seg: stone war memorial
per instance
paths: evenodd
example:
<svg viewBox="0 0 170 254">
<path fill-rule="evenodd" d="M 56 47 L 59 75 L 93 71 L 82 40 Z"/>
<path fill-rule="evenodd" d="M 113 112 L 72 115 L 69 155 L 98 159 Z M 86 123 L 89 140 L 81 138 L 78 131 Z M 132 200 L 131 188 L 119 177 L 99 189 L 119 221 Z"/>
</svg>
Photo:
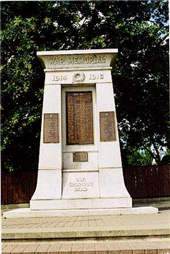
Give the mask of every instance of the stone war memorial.
<svg viewBox="0 0 170 254">
<path fill-rule="evenodd" d="M 80 50 L 52 51 L 36 52 L 45 73 L 45 82 L 43 103 L 41 133 L 37 186 L 35 192 L 30 201 L 30 208 L 19 209 L 5 213 L 6 217 L 49 215 L 109 214 L 138 213 L 157 213 L 159 209 L 151 207 L 146 207 L 132 208 L 132 200 L 125 186 L 123 175 L 118 131 L 113 87 L 111 71 L 116 59 L 118 51 L 117 49 L 97 49 L 93 50 Z"/>
</svg>

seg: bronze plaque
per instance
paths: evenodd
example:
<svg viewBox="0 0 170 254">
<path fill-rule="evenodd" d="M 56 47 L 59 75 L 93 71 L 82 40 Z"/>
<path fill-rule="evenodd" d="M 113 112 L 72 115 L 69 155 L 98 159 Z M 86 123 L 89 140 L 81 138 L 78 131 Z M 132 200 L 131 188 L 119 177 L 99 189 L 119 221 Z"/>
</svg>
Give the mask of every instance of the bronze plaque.
<svg viewBox="0 0 170 254">
<path fill-rule="evenodd" d="M 87 162 L 88 160 L 88 153 L 84 152 L 76 152 L 74 153 L 73 154 L 73 162 Z"/>
<path fill-rule="evenodd" d="M 66 123 L 67 129 L 67 144 L 70 145 L 74 145 L 78 144 L 79 145 L 92 144 L 94 143 L 93 130 L 93 113 L 92 96 L 92 92 L 67 92 L 66 95 L 66 113 L 67 125 Z"/>
<path fill-rule="evenodd" d="M 100 112 L 100 141 L 103 142 L 116 141 L 115 118 L 115 114 L 112 110 L 112 112 Z"/>
<path fill-rule="evenodd" d="M 57 113 L 52 114 L 48 113 L 47 113 L 45 114 L 44 115 L 44 128 L 43 143 L 59 143 L 59 114 Z"/>
</svg>

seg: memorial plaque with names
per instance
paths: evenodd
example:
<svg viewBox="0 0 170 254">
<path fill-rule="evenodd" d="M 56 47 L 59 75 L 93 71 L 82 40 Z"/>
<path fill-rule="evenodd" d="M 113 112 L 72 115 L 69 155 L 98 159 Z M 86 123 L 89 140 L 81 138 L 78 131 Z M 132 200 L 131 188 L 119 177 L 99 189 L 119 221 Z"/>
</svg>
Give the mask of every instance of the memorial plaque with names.
<svg viewBox="0 0 170 254">
<path fill-rule="evenodd" d="M 116 137 L 115 124 L 115 114 L 112 110 L 112 112 L 100 112 L 100 141 L 103 142 L 116 141 Z"/>
<path fill-rule="evenodd" d="M 86 152 L 77 152 L 73 153 L 73 162 L 88 162 L 88 153 Z"/>
<path fill-rule="evenodd" d="M 66 122 L 67 130 L 67 144 L 70 145 L 74 145 L 78 144 L 79 145 L 92 144 L 94 143 L 93 130 L 93 111 L 92 96 L 92 92 L 67 92 L 66 95 L 66 114 L 67 124 Z"/>
<path fill-rule="evenodd" d="M 54 113 L 50 114 L 51 113 L 48 113 L 44 114 L 44 128 L 43 143 L 59 143 L 59 115 L 58 113 Z"/>
</svg>

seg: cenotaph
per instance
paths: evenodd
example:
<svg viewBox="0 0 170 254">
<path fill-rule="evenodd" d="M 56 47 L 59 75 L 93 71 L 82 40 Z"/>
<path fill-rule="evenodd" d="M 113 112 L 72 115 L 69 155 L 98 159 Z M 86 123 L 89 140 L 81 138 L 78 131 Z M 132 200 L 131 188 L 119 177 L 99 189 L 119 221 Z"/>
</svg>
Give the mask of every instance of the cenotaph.
<svg viewBox="0 0 170 254">
<path fill-rule="evenodd" d="M 43 104 L 42 123 L 37 188 L 30 202 L 30 206 L 31 210 L 57 209 L 82 209 L 119 208 L 132 207 L 132 200 L 126 189 L 123 178 L 121 158 L 117 125 L 115 105 L 111 72 L 112 66 L 115 62 L 118 51 L 117 49 L 104 49 L 100 50 L 84 50 L 62 51 L 54 51 L 38 52 L 37 54 L 44 69 L 45 75 L 45 86 Z"/>
<path fill-rule="evenodd" d="M 79 213 L 90 214 L 101 212 L 105 214 L 112 213 L 135 213 L 140 212 L 144 213 L 157 212 L 157 208 L 149 208 L 134 210 L 137 208 L 132 208 L 132 200 L 125 186 L 123 176 L 118 131 L 113 86 L 111 71 L 115 62 L 118 51 L 117 49 L 97 49 L 95 50 L 82 50 L 50 51 L 38 52 L 37 54 L 45 73 L 45 83 L 43 105 L 38 174 L 37 184 L 35 192 L 30 202 L 30 209 L 21 211 L 20 215 L 25 212 L 25 216 L 33 216 L 34 212 L 46 212 L 53 211 L 57 214 L 64 214 L 63 211 L 69 211 L 74 215 Z"/>
</svg>

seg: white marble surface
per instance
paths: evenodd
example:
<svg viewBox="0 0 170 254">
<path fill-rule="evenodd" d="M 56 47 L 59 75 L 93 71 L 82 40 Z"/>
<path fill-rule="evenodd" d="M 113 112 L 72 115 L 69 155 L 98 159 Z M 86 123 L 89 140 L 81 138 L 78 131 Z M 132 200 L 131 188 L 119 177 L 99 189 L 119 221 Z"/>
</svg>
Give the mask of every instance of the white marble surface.
<svg viewBox="0 0 170 254">
<path fill-rule="evenodd" d="M 61 86 L 54 86 L 50 84 L 49 85 L 45 85 L 44 91 L 43 104 L 43 113 L 61 113 Z"/>
<path fill-rule="evenodd" d="M 97 108 L 99 112 L 106 111 L 115 111 L 115 104 L 113 91 L 113 87 L 112 80 L 108 83 L 108 82 L 104 84 L 97 82 L 96 85 L 96 94 L 98 106 Z"/>
<path fill-rule="evenodd" d="M 110 49 L 93 49 L 77 50 L 67 50 L 51 51 L 41 51 L 37 52 L 37 55 L 43 56 L 42 55 L 46 56 L 45 55 L 49 56 L 56 55 L 69 55 L 84 54 L 84 55 L 89 54 L 97 54 L 104 53 L 108 54 L 113 53 L 113 54 L 118 53 L 118 49 L 108 48 Z"/>
<path fill-rule="evenodd" d="M 51 144 L 47 143 L 41 143 L 40 147 L 40 151 L 39 156 L 40 157 L 39 162 L 39 169 L 51 170 L 52 169 L 60 169 L 61 171 L 62 165 L 62 157 L 61 144 L 59 143 L 55 143 Z"/>
<path fill-rule="evenodd" d="M 110 208 L 108 209 L 115 208 L 131 208 L 132 206 L 132 202 L 131 198 L 124 198 L 118 197 L 116 198 L 91 198 L 81 199 L 83 198 L 77 199 L 78 198 L 73 199 L 47 200 L 33 200 L 30 202 L 31 208 L 31 210 L 39 210 L 62 209 L 95 209 Z"/>
<path fill-rule="evenodd" d="M 139 207 L 137 208 L 127 208 L 117 209 L 119 208 L 111 209 L 94 209 L 74 210 L 53 210 L 31 211 L 30 208 L 21 208 L 13 210 L 6 212 L 3 213 L 3 218 L 22 218 L 37 217 L 35 218 L 42 217 L 48 217 L 55 216 L 53 217 L 62 216 L 83 216 L 90 215 L 88 216 L 95 215 L 106 215 L 135 214 L 154 214 L 158 213 L 158 209 L 154 207 Z"/>
<path fill-rule="evenodd" d="M 91 50 L 78 50 L 56 51 L 51 51 L 37 52 L 37 55 L 40 59 L 44 68 L 49 69 L 60 69 L 65 70 L 73 68 L 81 69 L 86 68 L 94 68 L 98 69 L 102 67 L 110 67 L 113 62 L 116 58 L 118 51 L 117 49 L 95 49 Z"/>
<path fill-rule="evenodd" d="M 97 83 L 96 85 L 97 105 L 98 114 L 101 112 L 107 112 L 113 111 L 115 115 L 115 125 L 116 141 L 106 142 L 100 142 L 100 138 L 99 141 L 98 151 L 99 155 L 98 157 L 99 159 L 99 168 L 104 168 L 109 167 L 107 168 L 114 167 L 118 167 L 116 168 L 122 167 L 120 149 L 118 131 L 117 126 L 117 122 L 115 104 L 113 90 L 113 84 L 111 83 L 101 84 Z"/>
<path fill-rule="evenodd" d="M 85 70 L 77 70 L 77 68 L 74 69 L 76 70 L 62 71 L 58 71 L 54 69 L 54 71 L 48 71 L 48 68 L 46 71 L 45 80 L 45 84 L 48 85 L 54 85 L 52 86 L 59 84 L 71 84 L 71 86 L 73 86 L 79 84 L 85 85 L 89 84 L 94 84 L 97 82 L 103 83 L 110 82 L 111 82 L 111 73 L 110 71 L 101 69 L 102 70 L 93 70 L 89 69 Z"/>
<path fill-rule="evenodd" d="M 88 161 L 86 162 L 73 162 L 73 152 L 64 152 L 63 155 L 63 169 L 97 169 L 98 167 L 98 152 L 92 151 L 87 151 L 85 148 L 85 151 L 88 155 Z"/>
<path fill-rule="evenodd" d="M 62 184 L 61 186 L 62 180 L 61 170 L 53 170 L 49 169 L 51 170 L 39 170 L 38 173 L 37 186 L 34 194 L 31 200 L 43 200 L 60 199 L 61 197 L 61 192 Z"/>
<path fill-rule="evenodd" d="M 61 86 L 54 86 L 50 85 L 45 87 L 43 102 L 43 110 L 42 115 L 41 134 L 40 147 L 39 156 L 39 164 L 38 168 L 41 169 L 62 169 L 62 151 L 61 138 L 62 140 L 61 133 Z M 43 143 L 43 139 L 44 131 L 43 132 L 44 126 L 44 115 L 45 113 L 49 113 L 53 114 L 54 113 L 58 113 L 59 115 L 59 143 Z"/>
<path fill-rule="evenodd" d="M 121 198 L 123 197 L 131 199 L 131 198 L 125 186 L 123 176 L 122 168 L 106 168 L 104 169 L 100 169 L 99 172 L 99 177 L 100 193 L 100 197 L 103 198 L 109 198 L 114 197 L 112 198 L 121 197 Z"/>
<path fill-rule="evenodd" d="M 63 190 L 62 199 L 76 199 L 99 198 L 99 189 L 98 176 L 98 172 L 68 172 L 70 173 L 64 172 L 63 175 Z"/>
</svg>

